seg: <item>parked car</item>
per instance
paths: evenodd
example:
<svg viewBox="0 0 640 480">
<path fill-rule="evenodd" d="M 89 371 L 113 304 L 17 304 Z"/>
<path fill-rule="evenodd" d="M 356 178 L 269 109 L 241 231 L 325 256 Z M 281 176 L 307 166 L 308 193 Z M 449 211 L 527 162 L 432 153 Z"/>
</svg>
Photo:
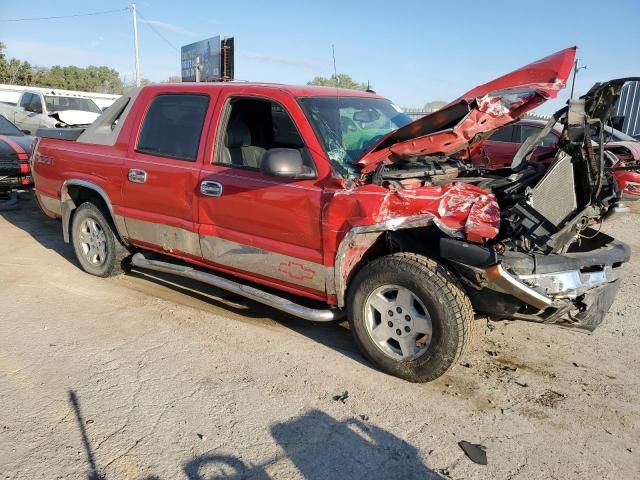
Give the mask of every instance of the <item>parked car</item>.
<svg viewBox="0 0 640 480">
<path fill-rule="evenodd" d="M 640 199 L 640 141 L 617 130 L 609 126 L 605 126 L 604 131 L 604 146 L 607 151 L 613 153 L 617 160 L 611 166 L 615 178 L 621 191 L 623 192 L 623 198 L 627 200 L 635 200 Z"/>
<path fill-rule="evenodd" d="M 471 159 L 477 165 L 492 169 L 509 168 L 515 155 L 524 141 L 530 136 L 539 132 L 545 127 L 545 122 L 526 120 L 522 120 L 503 127 L 495 131 L 483 142 L 479 142 L 472 154 Z M 562 133 L 562 129 L 557 126 L 546 135 L 539 146 L 534 151 L 530 161 L 549 163 L 553 161 L 558 145 L 558 141 Z"/>
<path fill-rule="evenodd" d="M 640 196 L 640 142 L 629 136 L 608 126 L 604 126 L 604 150 L 615 155 L 606 157 L 607 164 L 625 200 L 637 200 Z M 509 168 L 514 157 L 524 141 L 529 137 L 542 131 L 546 124 L 541 121 L 523 120 L 516 123 L 500 128 L 484 141 L 479 143 L 472 151 L 471 157 L 474 164 L 490 169 Z M 530 160 L 548 166 L 554 159 L 562 133 L 560 126 L 555 125 L 553 129 L 544 136 L 540 145 L 534 151 Z M 592 135 L 593 147 L 597 149 L 600 141 L 599 135 Z"/>
<path fill-rule="evenodd" d="M 38 202 L 49 216 L 61 218 L 63 238 L 72 244 L 80 265 L 88 273 L 104 277 L 118 273 L 128 265 L 180 275 L 222 288 L 309 320 L 331 321 L 347 315 L 356 342 L 368 359 L 384 371 L 412 381 L 430 381 L 440 376 L 457 362 L 470 339 L 474 311 L 500 319 L 516 319 L 593 330 L 602 322 L 619 288 L 623 266 L 629 257 L 629 247 L 594 228 L 619 198 L 611 177 L 583 147 L 586 124 L 607 115 L 606 105 L 614 103 L 622 85 L 618 80 L 599 84 L 586 95 L 583 115 L 572 116 L 552 165 L 546 171 L 526 161 L 528 148 L 516 154 L 508 172 L 486 174 L 461 160 L 466 151 L 491 131 L 517 121 L 521 115 L 552 97 L 565 85 L 575 58 L 575 47 L 552 55 L 474 89 L 438 111 L 413 122 L 387 99 L 370 93 L 332 88 L 245 83 L 161 84 L 130 91 L 86 129 L 39 130 L 40 141 L 32 157 Z M 357 128 L 350 127 L 343 117 L 350 116 Z M 557 114 L 558 120 L 567 116 L 566 107 Z M 362 130 L 360 143 L 352 136 Z"/>
<path fill-rule="evenodd" d="M 29 187 L 32 183 L 29 159 L 31 152 L 34 138 L 24 133 L 8 120 L 4 116 L 0 115 L 0 195 L 3 196 L 15 189 L 20 187 L 24 188 Z"/>
<path fill-rule="evenodd" d="M 102 112 L 93 100 L 79 95 L 73 95 L 52 90 L 47 92 L 26 90 L 21 93 L 17 106 L 0 103 L 0 113 L 21 129 L 33 135 L 38 128 L 80 126 L 86 126 L 92 123 Z"/>
</svg>

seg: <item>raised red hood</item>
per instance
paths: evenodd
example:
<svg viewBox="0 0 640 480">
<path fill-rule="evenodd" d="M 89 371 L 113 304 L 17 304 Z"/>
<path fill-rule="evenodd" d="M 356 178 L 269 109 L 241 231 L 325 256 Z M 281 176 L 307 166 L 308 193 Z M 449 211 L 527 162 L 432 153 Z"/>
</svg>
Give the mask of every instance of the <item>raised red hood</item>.
<svg viewBox="0 0 640 480">
<path fill-rule="evenodd" d="M 412 156 L 434 154 L 450 154 L 465 148 L 477 135 L 491 131 L 518 119 L 525 113 L 537 107 L 549 99 L 555 98 L 558 92 L 565 87 L 572 68 L 576 52 L 576 47 L 571 47 L 537 61 L 471 90 L 441 109 L 417 120 L 388 134 L 369 150 L 356 163 L 362 167 L 362 173 L 369 173 L 382 161 L 392 162 L 399 158 Z"/>
</svg>

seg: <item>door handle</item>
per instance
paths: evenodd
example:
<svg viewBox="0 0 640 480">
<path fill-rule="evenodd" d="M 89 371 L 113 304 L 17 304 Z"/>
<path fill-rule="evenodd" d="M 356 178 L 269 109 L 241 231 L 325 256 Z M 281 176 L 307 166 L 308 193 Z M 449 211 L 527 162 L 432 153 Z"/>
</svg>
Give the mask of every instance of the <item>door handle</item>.
<svg viewBox="0 0 640 480">
<path fill-rule="evenodd" d="M 212 197 L 221 197 L 223 190 L 223 185 L 220 183 L 212 181 L 202 181 L 200 185 L 200 191 L 202 195 Z"/>
<path fill-rule="evenodd" d="M 147 179 L 147 175 L 146 171 L 137 169 L 130 169 L 128 172 L 128 179 L 130 182 L 143 184 L 144 183 L 145 183 Z"/>
</svg>

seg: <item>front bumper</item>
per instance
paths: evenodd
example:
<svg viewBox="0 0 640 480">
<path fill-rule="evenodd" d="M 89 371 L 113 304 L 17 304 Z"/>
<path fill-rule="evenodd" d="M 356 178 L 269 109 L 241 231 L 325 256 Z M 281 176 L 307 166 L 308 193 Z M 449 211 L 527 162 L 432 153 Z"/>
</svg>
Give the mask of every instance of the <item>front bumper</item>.
<svg viewBox="0 0 640 480">
<path fill-rule="evenodd" d="M 624 265 L 630 258 L 629 246 L 599 232 L 594 238 L 585 240 L 579 250 L 560 255 L 556 254 L 545 255 L 508 252 L 503 255 L 488 254 L 469 255 L 469 245 L 446 239 L 441 244 L 441 253 L 460 274 L 467 285 L 467 290 L 476 311 L 498 318 L 517 319 L 546 323 L 556 323 L 592 331 L 602 322 L 615 297 L 620 285 Z M 473 245 L 470 249 L 478 253 L 486 248 Z"/>
</svg>

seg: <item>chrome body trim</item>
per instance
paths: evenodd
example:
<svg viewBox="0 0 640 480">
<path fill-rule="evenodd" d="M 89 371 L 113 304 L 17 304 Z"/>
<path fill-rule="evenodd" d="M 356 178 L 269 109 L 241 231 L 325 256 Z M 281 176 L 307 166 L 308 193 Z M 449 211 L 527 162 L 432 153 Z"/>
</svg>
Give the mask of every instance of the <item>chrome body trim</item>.
<svg viewBox="0 0 640 480">
<path fill-rule="evenodd" d="M 136 253 L 132 258 L 132 264 L 138 267 L 173 274 L 192 279 L 235 293 L 293 315 L 308 320 L 320 322 L 326 322 L 336 320 L 341 316 L 341 312 L 329 309 L 325 310 L 314 309 L 294 303 L 289 300 L 247 285 L 242 284 L 186 266 L 177 265 L 145 258 L 141 253 Z"/>
<path fill-rule="evenodd" d="M 146 171 L 139 169 L 129 169 L 128 172 L 128 180 L 133 183 L 137 183 L 142 184 L 146 183 L 147 179 L 147 175 Z"/>
<path fill-rule="evenodd" d="M 200 193 L 205 196 L 212 197 L 220 197 L 223 192 L 223 186 L 221 183 L 213 181 L 204 180 L 200 184 Z"/>
<path fill-rule="evenodd" d="M 622 264 L 614 269 L 611 265 L 606 265 L 600 271 L 587 272 L 583 272 L 576 270 L 557 272 L 545 274 L 523 275 L 517 277 L 522 281 L 527 284 L 545 291 L 546 295 L 558 299 L 574 299 L 592 289 L 604 284 L 612 282 L 619 279 L 622 276 L 623 268 Z"/>
<path fill-rule="evenodd" d="M 63 182 L 60 194 L 62 223 L 63 229 L 63 237 L 65 242 L 69 244 L 70 238 L 69 234 L 71 214 L 73 210 L 77 207 L 68 192 L 68 186 L 79 186 L 93 190 L 101 196 L 104 201 L 115 224 L 117 234 L 122 241 L 126 243 L 126 239 L 128 236 L 126 226 L 123 222 L 117 222 L 111 201 L 105 191 L 100 187 L 94 183 L 86 180 L 78 179 L 68 179 Z"/>
<path fill-rule="evenodd" d="M 519 299 L 525 303 L 541 310 L 551 306 L 553 300 L 521 282 L 504 269 L 501 264 L 497 264 L 484 269 L 484 278 L 486 285 L 489 289 L 504 293 L 509 294 Z"/>
</svg>

